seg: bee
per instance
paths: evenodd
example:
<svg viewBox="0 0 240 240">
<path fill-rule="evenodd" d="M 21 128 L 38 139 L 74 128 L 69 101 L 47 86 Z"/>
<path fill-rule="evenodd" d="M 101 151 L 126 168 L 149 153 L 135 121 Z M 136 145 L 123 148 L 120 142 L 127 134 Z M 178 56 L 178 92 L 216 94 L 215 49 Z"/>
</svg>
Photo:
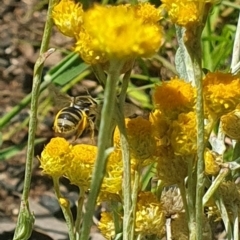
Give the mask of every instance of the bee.
<svg viewBox="0 0 240 240">
<path fill-rule="evenodd" d="M 103 104 L 103 100 L 95 99 L 89 94 L 85 96 L 78 96 L 74 97 L 60 92 L 54 85 L 50 85 L 50 89 L 51 93 L 53 93 L 56 104 L 62 107 L 58 112 L 55 117 L 53 126 L 53 130 L 57 133 L 65 137 L 72 136 L 70 135 L 75 135 L 75 140 L 81 136 L 85 130 L 90 128 L 91 133 L 91 137 L 93 140 L 94 136 L 95 122 L 98 128 L 100 119 L 100 115 Z M 132 118 L 141 115 L 143 115 L 143 111 L 133 104 L 125 103 L 124 106 L 124 116 Z"/>
<path fill-rule="evenodd" d="M 97 101 L 92 98 L 89 94 L 85 96 L 79 96 L 73 97 L 66 94 L 61 93 L 56 87 L 51 85 L 50 88 L 51 92 L 54 94 L 54 98 L 56 103 L 65 106 L 59 110 L 55 117 L 53 126 L 53 130 L 57 133 L 65 137 L 72 135 L 75 135 L 75 140 L 81 136 L 86 129 L 90 128 L 91 132 L 91 138 L 94 139 L 94 124 L 98 111 L 98 106 Z"/>
</svg>

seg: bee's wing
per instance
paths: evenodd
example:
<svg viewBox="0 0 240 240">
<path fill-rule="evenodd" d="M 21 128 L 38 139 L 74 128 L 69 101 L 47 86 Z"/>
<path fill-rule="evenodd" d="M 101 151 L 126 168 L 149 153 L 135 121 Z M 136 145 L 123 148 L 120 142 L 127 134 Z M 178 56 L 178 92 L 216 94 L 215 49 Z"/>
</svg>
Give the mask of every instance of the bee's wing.
<svg viewBox="0 0 240 240">
<path fill-rule="evenodd" d="M 124 116 L 128 118 L 139 116 L 143 116 L 144 115 L 144 111 L 138 107 L 133 104 L 125 102 L 124 107 Z"/>
<path fill-rule="evenodd" d="M 49 88 L 50 95 L 52 98 L 54 103 L 59 109 L 65 107 L 69 106 L 73 100 L 72 99 L 70 96 L 65 93 L 62 93 L 59 88 L 58 89 L 55 85 L 51 84 L 50 83 Z"/>
</svg>

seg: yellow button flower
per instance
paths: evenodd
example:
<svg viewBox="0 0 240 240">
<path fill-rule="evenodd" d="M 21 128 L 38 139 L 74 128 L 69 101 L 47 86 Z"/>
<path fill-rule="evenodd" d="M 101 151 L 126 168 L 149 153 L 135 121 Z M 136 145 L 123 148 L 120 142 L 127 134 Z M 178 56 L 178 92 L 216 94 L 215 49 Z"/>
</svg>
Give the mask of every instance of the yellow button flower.
<svg viewBox="0 0 240 240">
<path fill-rule="evenodd" d="M 221 118 L 222 124 L 222 128 L 223 132 L 231 138 L 235 140 L 240 140 L 240 106 L 238 106 L 235 110 L 227 114 L 222 116 Z"/>
<path fill-rule="evenodd" d="M 131 156 L 133 165 L 139 164 L 142 166 L 147 165 L 155 161 L 154 159 L 154 155 L 156 148 L 156 142 L 154 137 L 152 133 L 152 126 L 150 122 L 142 117 L 136 117 L 138 118 L 130 119 L 125 119 L 125 121 L 130 151 Z M 118 149 L 120 146 L 120 133 L 118 128 L 117 127 L 114 133 L 114 144 Z"/>
<path fill-rule="evenodd" d="M 53 177 L 60 177 L 64 175 L 65 171 L 69 166 L 71 162 L 72 156 L 72 155 L 71 151 L 72 147 L 64 138 L 56 137 L 57 138 L 52 138 L 51 140 L 46 146 L 41 154 L 41 157 L 39 158 L 41 165 L 39 166 L 43 169 L 43 173 L 47 174 Z"/>
<path fill-rule="evenodd" d="M 180 26 L 182 26 L 187 27 L 192 25 L 197 26 L 195 25 L 200 25 L 202 21 L 202 18 L 205 12 L 205 4 L 212 4 L 217 1 L 215 0 L 166 0 L 162 0 L 162 3 L 161 8 L 167 11 L 168 15 L 172 22 Z"/>
<path fill-rule="evenodd" d="M 144 17 L 140 17 L 141 14 L 137 15 L 135 6 L 128 5 L 106 6 L 95 5 L 93 8 L 88 10 L 84 15 L 84 28 L 92 38 L 91 47 L 93 51 L 105 53 L 109 58 L 122 59 L 134 58 L 138 56 L 142 56 L 147 57 L 157 52 L 161 44 L 162 35 L 162 31 L 158 23 L 154 22 L 149 23 Z M 159 10 L 152 11 L 154 17 Z M 154 20 L 159 18 L 153 17 Z"/>
<path fill-rule="evenodd" d="M 71 183 L 81 188 L 86 192 L 89 188 L 91 181 L 93 167 L 96 156 L 97 151 L 97 147 L 95 146 L 83 144 L 77 144 L 79 145 L 75 145 L 72 149 L 72 154 L 73 156 L 71 162 L 66 170 L 65 176 L 69 179 Z"/>
<path fill-rule="evenodd" d="M 184 156 L 193 155 L 197 152 L 197 131 L 196 124 L 197 124 L 196 120 L 196 116 L 195 112 L 190 112 L 186 114 L 185 113 L 181 114 L 179 114 L 178 120 L 173 121 L 171 125 L 171 144 L 174 150 L 174 153 L 178 155 Z"/>
<path fill-rule="evenodd" d="M 185 81 L 176 78 L 171 80 L 167 82 L 163 82 L 160 86 L 156 86 L 155 91 L 153 97 L 153 101 L 157 109 L 161 110 L 161 112 L 171 119 L 176 119 L 178 115 L 178 114 L 191 111 L 193 110 L 195 103 L 196 90 L 192 87 L 190 83 L 186 83 Z"/>
<path fill-rule="evenodd" d="M 101 214 L 101 218 L 98 224 L 98 227 L 103 236 L 108 240 L 110 240 L 114 239 L 115 235 L 115 229 L 112 214 L 108 212 L 102 212 Z"/>
<path fill-rule="evenodd" d="M 108 202 L 112 200 L 114 201 L 118 201 L 120 202 L 122 197 L 121 195 L 122 185 L 123 167 L 122 156 L 121 151 L 117 149 L 118 150 L 116 150 L 110 154 L 107 164 L 106 171 L 101 187 L 100 194 L 98 198 L 98 202 L 104 202 L 102 201 Z"/>
<path fill-rule="evenodd" d="M 219 158 L 219 156 L 215 153 L 212 151 L 208 149 L 206 149 L 204 153 L 205 170 L 205 173 L 209 175 L 214 175 L 218 174 L 219 170 L 220 172 L 220 167 L 218 162 L 217 161 Z"/>
<path fill-rule="evenodd" d="M 83 19 L 83 12 L 82 5 L 71 0 L 61 0 L 58 4 L 54 6 L 52 13 L 52 17 L 55 23 L 59 30 L 60 31 L 65 35 L 71 37 L 76 37 L 79 33 L 82 27 Z"/>
<path fill-rule="evenodd" d="M 165 217 L 162 210 L 162 205 L 157 199 L 155 195 L 151 192 L 140 192 L 138 196 L 135 227 L 135 232 L 141 235 L 146 237 L 148 236 L 155 235 L 159 237 L 162 237 L 164 233 Z"/>
<path fill-rule="evenodd" d="M 158 109 L 154 110 L 156 111 L 151 112 L 149 116 L 149 120 L 152 124 L 152 133 L 157 139 L 161 141 L 161 144 L 165 144 L 168 145 L 170 140 L 167 134 L 168 131 L 170 126 L 171 121 L 167 119 L 167 117 Z"/>
<path fill-rule="evenodd" d="M 233 75 L 230 73 L 225 73 L 217 72 L 215 73 L 208 73 L 205 78 L 203 82 L 204 94 L 205 107 L 209 114 L 214 118 L 219 118 L 221 115 L 229 113 L 231 111 L 233 111 L 240 102 L 240 79 L 237 75 Z"/>
</svg>

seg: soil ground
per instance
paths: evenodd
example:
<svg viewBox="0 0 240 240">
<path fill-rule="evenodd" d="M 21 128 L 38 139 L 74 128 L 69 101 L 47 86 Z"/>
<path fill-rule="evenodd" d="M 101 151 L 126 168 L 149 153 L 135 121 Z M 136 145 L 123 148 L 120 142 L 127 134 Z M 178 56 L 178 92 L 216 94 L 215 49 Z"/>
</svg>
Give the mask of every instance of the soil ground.
<svg viewBox="0 0 240 240">
<path fill-rule="evenodd" d="M 13 109 L 25 96 L 31 92 L 33 71 L 34 64 L 38 56 L 47 10 L 47 1 L 29 0 L 2 0 L 0 6 L 0 118 Z M 34 169 L 30 194 L 30 207 L 34 214 L 36 219 L 33 233 L 30 239 L 45 240 L 51 239 L 60 240 L 68 240 L 66 225 L 57 201 L 53 193 L 52 182 L 50 178 L 41 174 L 39 167 L 39 162 L 36 157 L 34 160 Z M 0 239 L 5 240 L 12 239 L 19 210 L 21 193 L 22 193 L 25 168 L 26 148 L 23 149 L 7 160 L 0 161 Z M 29 106 L 28 106 L 15 116 L 7 126 L 2 129 L 3 137 L 3 143 L 0 149 L 4 149 L 8 147 L 19 146 L 27 140 L 28 136 L 27 126 L 19 128 L 20 124 L 29 116 Z M 52 128 L 53 118 L 52 109 L 50 109 L 50 113 L 44 121 L 38 123 L 36 138 L 44 138 L 44 142 L 36 146 L 35 151 L 35 156 L 40 155 L 44 145 L 54 134 Z M 63 48 L 71 48 L 71 39 L 65 37 L 54 29 L 51 40 L 50 47 Z M 73 213 L 75 212 L 75 202 L 77 199 L 77 189 L 70 185 L 67 181 L 63 181 L 61 187 L 62 192 L 71 200 Z M 58 63 L 62 58 L 60 51 L 56 51 L 45 63 L 45 71 Z M 94 239 L 102 239 L 102 237 L 93 228 L 92 235 Z M 84 87 L 96 87 L 96 84 L 85 81 Z M 88 136 L 82 140 L 88 142 Z"/>
</svg>

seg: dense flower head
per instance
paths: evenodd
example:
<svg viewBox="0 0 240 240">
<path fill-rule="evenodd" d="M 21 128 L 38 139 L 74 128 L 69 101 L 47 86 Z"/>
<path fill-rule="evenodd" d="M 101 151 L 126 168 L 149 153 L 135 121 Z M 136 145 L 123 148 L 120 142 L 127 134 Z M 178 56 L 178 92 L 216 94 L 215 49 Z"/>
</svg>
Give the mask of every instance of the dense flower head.
<svg viewBox="0 0 240 240">
<path fill-rule="evenodd" d="M 183 157 L 179 155 L 175 155 L 174 152 L 173 148 L 170 146 L 159 146 L 157 150 L 157 157 L 158 157 L 156 170 L 157 168 L 157 178 L 158 178 L 163 181 L 164 185 L 167 186 L 176 184 L 180 183 L 184 180 L 187 175 L 188 168 L 187 166 L 187 162 L 184 157 Z"/>
<path fill-rule="evenodd" d="M 183 80 L 175 78 L 167 82 L 163 82 L 160 86 L 156 86 L 155 91 L 153 97 L 153 101 L 157 109 L 161 110 L 161 112 L 171 119 L 176 119 L 177 115 L 181 113 L 192 111 L 194 107 L 195 103 L 195 90 L 191 85 Z"/>
<path fill-rule="evenodd" d="M 102 185 L 101 184 L 100 194 L 98 198 L 98 202 L 109 201 L 113 200 L 116 201 L 120 201 L 121 197 L 122 183 L 123 171 L 122 154 L 120 150 L 117 149 L 111 153 L 108 159 L 106 170 Z"/>
<path fill-rule="evenodd" d="M 142 166 L 152 163 L 152 161 L 154 161 L 153 157 L 156 149 L 156 142 L 151 132 L 152 132 L 152 126 L 150 122 L 142 117 L 136 117 L 138 118 L 130 119 L 125 119 L 125 121 L 127 133 L 129 145 L 130 150 L 131 158 L 136 160 L 136 164 L 140 164 Z M 117 127 L 114 133 L 114 145 L 117 147 L 121 146 L 120 145 L 120 133 L 118 128 Z"/>
<path fill-rule="evenodd" d="M 65 35 L 71 37 L 76 37 L 80 31 L 82 26 L 83 20 L 83 11 L 82 6 L 80 3 L 76 3 L 72 0 L 61 0 L 58 4 L 54 6 L 52 13 L 52 17 L 54 21 L 54 22 L 60 31 Z"/>
<path fill-rule="evenodd" d="M 193 26 L 201 25 L 203 14 L 204 16 L 205 4 L 210 3 L 214 3 L 215 1 L 216 0 L 210 1 L 212 0 L 162 0 L 162 3 L 161 8 L 167 12 L 169 17 L 173 23 L 177 24 L 177 25 L 186 27 Z"/>
<path fill-rule="evenodd" d="M 172 22 L 181 26 L 185 26 L 193 23 L 197 23 L 199 20 L 199 11 L 197 1 L 176 0 L 170 0 L 172 1 L 167 0 L 163 0 L 162 3 L 163 3 L 162 8 L 168 12 L 168 15 Z"/>
<path fill-rule="evenodd" d="M 222 115 L 234 110 L 240 102 L 240 79 L 237 75 L 233 75 L 230 73 L 226 73 L 216 72 L 214 73 L 208 73 L 205 78 L 203 82 L 204 94 L 205 107 L 209 114 L 213 117 L 218 118 Z"/>
<path fill-rule="evenodd" d="M 79 144 L 74 146 L 73 145 L 72 151 L 73 159 L 72 157 L 71 163 L 67 169 L 66 170 L 65 176 L 69 179 L 71 183 L 81 188 L 86 191 L 88 190 L 90 185 L 94 162 L 96 157 L 97 151 L 97 147 L 95 146 L 83 144 Z"/>
<path fill-rule="evenodd" d="M 174 120 L 171 125 L 171 138 L 170 136 L 172 146 L 175 154 L 184 156 L 191 155 L 195 154 L 197 150 L 197 142 L 196 113 L 194 112 L 188 112 L 190 113 L 185 113 L 179 114 L 178 119 L 179 120 Z"/>
<path fill-rule="evenodd" d="M 158 22 L 162 17 L 161 11 L 160 9 L 156 9 L 153 5 L 148 2 L 140 3 L 133 6 L 134 7 L 136 12 L 136 16 L 142 19 L 144 23 L 154 24 Z"/>
<path fill-rule="evenodd" d="M 41 154 L 41 156 L 39 159 L 41 163 L 41 168 L 43 169 L 43 173 L 44 173 L 53 177 L 60 177 L 64 175 L 65 171 L 65 169 L 69 167 L 73 156 L 71 151 L 72 147 L 64 138 L 56 137 L 57 138 L 52 138 L 50 142 L 48 143 L 44 149 Z"/>
<path fill-rule="evenodd" d="M 82 29 L 82 30 L 78 35 L 76 38 L 77 41 L 76 42 L 74 51 L 80 54 L 83 60 L 88 63 L 93 64 L 100 63 L 104 63 L 107 61 L 107 57 L 105 53 L 97 50 L 93 50 L 93 45 L 92 47 L 93 41 L 93 39 L 85 29 Z"/>
<path fill-rule="evenodd" d="M 106 6 L 96 5 L 84 13 L 84 29 L 88 32 L 92 39 L 91 47 L 95 51 L 105 52 L 110 58 L 117 58 L 119 59 L 140 56 L 149 56 L 155 53 L 159 48 L 161 44 L 161 35 L 162 35 L 160 26 L 155 21 L 155 23 L 147 21 L 144 22 L 145 19 L 140 17 L 136 13 L 135 7 L 130 5 Z"/>
<path fill-rule="evenodd" d="M 151 112 L 149 116 L 149 120 L 152 124 L 152 134 L 164 144 L 165 143 L 166 145 L 169 141 L 167 138 L 167 133 L 169 129 L 171 121 L 169 121 L 163 113 L 158 109 L 157 109 L 152 112 Z"/>
<path fill-rule="evenodd" d="M 236 109 L 229 113 L 221 117 L 222 127 L 223 132 L 229 136 L 231 138 L 235 140 L 240 140 L 240 107 L 239 105 Z"/>
<path fill-rule="evenodd" d="M 162 209 L 162 205 L 157 199 L 155 195 L 151 192 L 140 192 L 138 196 L 137 209 L 136 213 L 135 232 L 137 233 L 142 235 L 140 236 L 147 236 L 156 235 L 160 237 L 164 234 L 164 230 L 165 218 Z"/>
<path fill-rule="evenodd" d="M 205 170 L 205 173 L 208 175 L 214 175 L 218 174 L 219 170 L 220 172 L 220 167 L 218 162 L 217 161 L 218 158 L 217 153 L 215 153 L 212 151 L 208 149 L 206 149 L 204 153 Z"/>
<path fill-rule="evenodd" d="M 102 235 L 108 240 L 110 240 L 114 238 L 115 236 L 115 229 L 112 214 L 108 212 L 102 212 L 101 214 L 101 218 L 98 224 L 98 227 Z"/>
<path fill-rule="evenodd" d="M 54 7 L 52 16 L 55 23 L 61 32 L 66 35 L 72 37 L 76 40 L 75 52 L 78 52 L 85 61 L 90 64 L 105 63 L 112 59 L 122 59 L 126 60 L 133 59 L 136 57 L 148 57 L 157 52 L 162 42 L 162 29 L 159 24 L 161 17 L 160 10 L 148 3 L 140 3 L 135 5 L 125 4 L 115 6 L 107 5 L 95 5 L 86 11 L 83 12 L 82 5 L 71 0 L 62 0 Z"/>
</svg>

